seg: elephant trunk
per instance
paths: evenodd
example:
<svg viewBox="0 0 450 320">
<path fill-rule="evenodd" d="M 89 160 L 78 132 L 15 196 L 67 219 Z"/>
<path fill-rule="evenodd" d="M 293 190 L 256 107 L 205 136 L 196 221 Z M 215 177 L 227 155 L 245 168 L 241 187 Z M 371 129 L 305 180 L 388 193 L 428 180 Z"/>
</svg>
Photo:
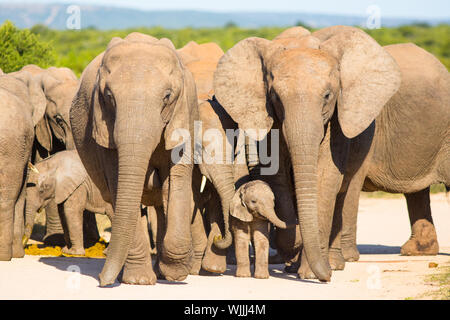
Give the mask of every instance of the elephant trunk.
<svg viewBox="0 0 450 320">
<path fill-rule="evenodd" d="M 312 270 L 319 280 L 324 281 L 330 281 L 331 273 L 328 263 L 322 254 L 318 218 L 318 160 L 320 143 L 323 136 L 323 125 L 322 118 L 312 119 L 310 115 L 300 115 L 300 119 L 286 119 L 284 125 L 283 129 L 290 153 L 293 171 L 298 216 L 301 234 L 303 241 L 304 248 L 308 262 Z"/>
<path fill-rule="evenodd" d="M 223 238 L 218 238 L 214 239 L 214 244 L 217 248 L 221 249 L 225 249 L 229 247 L 232 243 L 232 236 L 230 231 L 229 222 L 229 212 L 231 203 L 235 192 L 234 183 L 233 171 L 231 166 L 227 165 L 221 166 L 219 171 L 218 169 L 216 174 L 212 174 L 212 182 L 216 189 L 220 197 L 223 216 L 224 222 L 224 234 Z"/>
<path fill-rule="evenodd" d="M 271 209 L 266 209 L 262 211 L 259 212 L 259 214 L 268 220 L 274 225 L 278 228 L 284 229 L 288 228 L 287 224 L 283 221 L 279 219 L 275 212 L 274 208 L 269 208 Z"/>
<path fill-rule="evenodd" d="M 162 130 L 162 126 L 158 123 L 152 123 L 148 117 L 149 112 L 142 112 L 149 107 L 144 100 L 131 106 L 127 105 L 117 111 L 114 133 L 114 140 L 116 144 L 118 153 L 118 178 L 110 242 L 106 261 L 102 271 L 99 276 L 101 287 L 114 283 L 125 262 L 136 233 L 138 216 L 140 215 L 140 208 L 145 178 L 151 155 L 158 145 Z"/>
</svg>

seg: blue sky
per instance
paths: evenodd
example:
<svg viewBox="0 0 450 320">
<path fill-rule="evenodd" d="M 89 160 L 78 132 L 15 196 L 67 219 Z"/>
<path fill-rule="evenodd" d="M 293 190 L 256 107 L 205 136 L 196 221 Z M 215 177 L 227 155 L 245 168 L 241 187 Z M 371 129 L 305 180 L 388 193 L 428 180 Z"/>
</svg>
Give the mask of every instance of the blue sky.
<svg viewBox="0 0 450 320">
<path fill-rule="evenodd" d="M 222 0 L 218 1 L 210 0 L 120 0 L 21 0 L 14 1 L 10 0 L 0 0 L 0 3 L 11 3 L 28 2 L 82 4 L 115 5 L 115 6 L 153 10 L 164 10 L 187 9 L 214 11 L 263 11 L 274 12 L 278 11 L 297 12 L 325 13 L 349 15 L 366 15 L 366 9 L 371 5 L 376 5 L 380 8 L 382 16 L 389 17 L 437 18 L 450 18 L 450 0 Z"/>
</svg>

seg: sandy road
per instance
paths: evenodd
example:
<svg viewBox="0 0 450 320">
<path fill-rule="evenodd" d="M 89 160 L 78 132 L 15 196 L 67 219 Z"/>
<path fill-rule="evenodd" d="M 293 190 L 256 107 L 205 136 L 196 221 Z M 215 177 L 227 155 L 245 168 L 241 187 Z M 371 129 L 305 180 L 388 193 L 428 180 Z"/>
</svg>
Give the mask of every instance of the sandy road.
<svg viewBox="0 0 450 320">
<path fill-rule="evenodd" d="M 362 198 L 360 204 L 360 213 L 358 221 L 358 240 L 361 257 L 359 262 L 347 263 L 345 270 L 334 272 L 330 283 L 323 284 L 316 281 L 304 281 L 282 272 L 284 265 L 270 265 L 270 279 L 266 280 L 234 277 L 234 265 L 224 275 L 210 276 L 189 276 L 184 282 L 178 283 L 160 281 L 154 286 L 134 286 L 119 284 L 112 288 L 98 288 L 97 274 L 102 270 L 104 259 L 27 256 L 23 259 L 14 259 L 9 262 L 0 262 L 0 299 L 189 299 L 237 299 L 241 300 L 252 299 L 388 299 L 427 298 L 429 292 L 438 288 L 426 280 L 426 275 L 440 272 L 443 266 L 450 265 L 450 208 L 443 194 L 432 195 L 431 205 L 440 245 L 440 254 L 432 257 L 403 257 L 399 255 L 401 246 L 410 235 L 410 230 L 405 199 L 384 199 Z M 438 263 L 438 268 L 429 268 L 429 262 Z"/>
</svg>

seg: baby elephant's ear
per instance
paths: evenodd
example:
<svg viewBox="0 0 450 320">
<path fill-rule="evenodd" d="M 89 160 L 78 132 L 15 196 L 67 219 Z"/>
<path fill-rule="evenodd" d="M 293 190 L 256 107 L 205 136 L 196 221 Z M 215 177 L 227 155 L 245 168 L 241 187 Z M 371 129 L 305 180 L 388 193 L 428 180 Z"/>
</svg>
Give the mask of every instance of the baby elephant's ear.
<svg viewBox="0 0 450 320">
<path fill-rule="evenodd" d="M 235 193 L 233 197 L 232 202 L 230 208 L 230 215 L 244 222 L 249 222 L 253 221 L 253 216 L 248 211 L 241 197 L 242 192 L 241 191 L 242 185 Z"/>
</svg>

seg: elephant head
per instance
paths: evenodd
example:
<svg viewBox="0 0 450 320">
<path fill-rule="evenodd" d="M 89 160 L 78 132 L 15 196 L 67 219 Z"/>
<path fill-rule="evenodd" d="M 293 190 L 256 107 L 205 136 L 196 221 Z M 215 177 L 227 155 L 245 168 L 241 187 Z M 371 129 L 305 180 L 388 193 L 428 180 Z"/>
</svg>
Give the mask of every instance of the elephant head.
<svg viewBox="0 0 450 320">
<path fill-rule="evenodd" d="M 53 137 L 55 137 L 64 145 L 66 149 L 74 149 L 73 139 L 69 122 L 69 112 L 72 100 L 77 90 L 78 85 L 78 81 L 74 73 L 69 68 L 61 68 L 51 67 L 46 70 L 34 65 L 26 65 L 19 71 L 12 73 L 14 76 L 26 81 L 32 86 L 35 95 L 39 95 L 40 99 L 44 98 L 45 104 L 43 108 L 43 114 L 39 113 L 41 117 L 35 124 L 35 132 L 36 138 L 40 145 L 49 153 L 54 150 L 54 144 Z"/>
<path fill-rule="evenodd" d="M 84 182 L 87 177 L 87 173 L 84 168 L 78 155 L 76 150 L 68 150 L 59 152 L 35 164 L 30 171 L 26 187 L 25 228 L 25 232 L 23 242 L 24 246 L 26 244 L 31 235 L 36 213 L 45 208 L 50 201 L 54 200 L 57 205 L 63 202 Z"/>
<path fill-rule="evenodd" d="M 275 212 L 275 197 L 269 185 L 261 180 L 253 180 L 242 185 L 236 192 L 233 198 L 231 207 L 230 208 L 230 214 L 237 219 L 246 222 L 250 222 L 257 218 L 268 220 L 277 227 L 283 229 L 287 228 L 286 223 L 278 218 Z"/>
<path fill-rule="evenodd" d="M 306 256 L 313 272 L 321 280 L 328 281 L 330 277 L 330 268 L 321 253 L 319 233 L 317 202 L 318 183 L 317 168 L 320 146 L 324 137 L 325 127 L 336 111 L 342 132 L 349 138 L 353 138 L 366 129 L 380 112 L 385 103 L 395 94 L 400 84 L 400 74 L 399 69 L 392 57 L 368 35 L 361 30 L 353 27 L 337 26 L 323 29 L 311 34 L 305 29 L 298 27 L 287 30 L 272 41 L 254 37 L 240 41 L 222 57 L 215 72 L 214 85 L 215 94 L 218 100 L 242 130 L 259 129 L 270 130 L 275 120 L 279 122 L 289 151 L 292 165 L 298 216 Z M 259 139 L 265 137 L 253 137 Z"/>
<path fill-rule="evenodd" d="M 193 130 L 193 121 L 196 116 L 197 104 L 195 84 L 191 74 L 183 65 L 172 43 L 166 39 L 159 40 L 141 33 L 132 33 L 124 39 L 113 38 L 108 45 L 106 51 L 93 60 L 82 74 L 80 88 L 74 99 L 70 113 L 70 117 L 77 149 L 82 155 L 86 141 L 93 141 L 97 146 L 116 151 L 118 160 L 117 184 L 111 192 L 115 195 L 112 234 L 105 265 L 99 277 L 101 286 L 113 283 L 124 264 L 134 236 L 146 176 L 151 156 L 161 142 L 167 151 L 179 146 L 179 142 L 172 139 L 178 129 Z M 167 203 L 167 229 L 163 245 L 163 258 L 170 256 L 169 261 L 190 259 L 191 245 L 189 216 L 186 212 L 190 206 L 189 192 Z M 191 190 L 192 167 L 192 149 L 182 154 L 188 164 L 170 164 L 169 197 L 177 197 L 181 190 Z M 172 271 L 174 281 L 186 276 L 189 271 L 172 270 L 170 263 L 160 262 L 160 269 L 166 277 Z M 89 162 L 81 156 L 89 173 Z M 177 218 L 169 218 L 175 214 Z"/>
</svg>

